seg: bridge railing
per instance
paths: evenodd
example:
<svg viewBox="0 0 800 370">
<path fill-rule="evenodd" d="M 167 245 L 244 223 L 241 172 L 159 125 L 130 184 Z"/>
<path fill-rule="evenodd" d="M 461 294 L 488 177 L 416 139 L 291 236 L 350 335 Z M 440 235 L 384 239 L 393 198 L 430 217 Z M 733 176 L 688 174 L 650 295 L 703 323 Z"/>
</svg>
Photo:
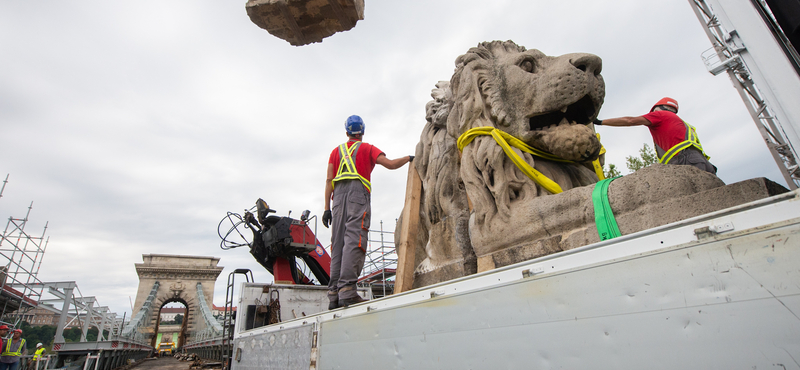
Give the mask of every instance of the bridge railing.
<svg viewBox="0 0 800 370">
<path fill-rule="evenodd" d="M 221 323 L 213 316 L 211 310 L 208 306 L 203 292 L 201 283 L 197 283 L 196 287 L 199 304 L 200 315 L 203 319 L 205 326 L 202 330 L 197 330 L 192 339 L 192 342 L 202 342 L 217 338 L 221 338 L 223 330 Z"/>
<path fill-rule="evenodd" d="M 153 307 L 153 303 L 155 300 L 161 282 L 156 281 L 153 286 L 150 293 L 139 311 L 129 323 L 124 328 L 120 336 L 138 341 L 144 341 L 144 334 L 138 329 L 149 326 L 150 317 Z"/>
</svg>

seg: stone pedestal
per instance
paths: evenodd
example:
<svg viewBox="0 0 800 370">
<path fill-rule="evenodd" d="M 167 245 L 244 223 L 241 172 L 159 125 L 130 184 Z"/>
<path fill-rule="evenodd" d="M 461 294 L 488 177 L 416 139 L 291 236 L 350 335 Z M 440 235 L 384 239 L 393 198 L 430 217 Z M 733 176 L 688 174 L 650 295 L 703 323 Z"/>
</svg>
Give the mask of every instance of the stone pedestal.
<svg viewBox="0 0 800 370">
<path fill-rule="evenodd" d="M 783 193 L 789 190 L 765 178 L 757 178 L 726 185 L 715 176 L 690 166 L 682 166 L 656 164 L 613 181 L 609 186 L 608 199 L 621 232 L 625 235 L 732 207 Z M 540 197 L 531 205 L 537 209 L 524 227 L 526 235 L 534 235 L 529 242 L 515 244 L 494 252 L 478 256 L 478 272 L 485 271 L 554 253 L 600 242 L 594 219 L 594 209 L 592 199 L 593 185 L 571 189 L 560 194 Z M 415 275 L 414 288 L 465 276 L 458 263 Z"/>
</svg>

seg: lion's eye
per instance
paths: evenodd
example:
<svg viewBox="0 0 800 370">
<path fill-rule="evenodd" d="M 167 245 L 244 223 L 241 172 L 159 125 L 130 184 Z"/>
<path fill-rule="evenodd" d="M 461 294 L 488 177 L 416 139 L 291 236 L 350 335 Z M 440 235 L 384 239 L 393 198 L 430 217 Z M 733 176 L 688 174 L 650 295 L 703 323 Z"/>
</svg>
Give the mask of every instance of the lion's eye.
<svg viewBox="0 0 800 370">
<path fill-rule="evenodd" d="M 526 59 L 519 63 L 520 68 L 527 72 L 532 73 L 535 71 L 535 62 L 530 59 Z"/>
</svg>

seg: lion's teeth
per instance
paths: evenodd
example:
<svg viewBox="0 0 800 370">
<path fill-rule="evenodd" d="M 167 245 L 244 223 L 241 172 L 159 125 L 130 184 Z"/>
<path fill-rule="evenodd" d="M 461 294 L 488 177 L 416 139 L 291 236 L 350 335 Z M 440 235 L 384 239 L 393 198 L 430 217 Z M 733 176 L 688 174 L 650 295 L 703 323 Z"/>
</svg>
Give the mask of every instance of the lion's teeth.
<svg viewBox="0 0 800 370">
<path fill-rule="evenodd" d="M 561 111 L 562 113 L 566 113 L 568 108 L 567 106 L 566 106 L 562 108 Z"/>
</svg>

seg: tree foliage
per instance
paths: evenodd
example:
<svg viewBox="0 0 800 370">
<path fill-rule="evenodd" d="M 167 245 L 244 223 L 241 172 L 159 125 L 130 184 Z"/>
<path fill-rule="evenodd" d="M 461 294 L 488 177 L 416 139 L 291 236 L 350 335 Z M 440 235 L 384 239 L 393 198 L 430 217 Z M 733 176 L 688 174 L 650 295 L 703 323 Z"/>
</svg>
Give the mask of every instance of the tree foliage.
<svg viewBox="0 0 800 370">
<path fill-rule="evenodd" d="M 67 343 L 68 342 L 80 342 L 82 334 L 82 329 L 78 327 L 72 327 L 64 330 L 63 335 Z M 97 341 L 98 335 L 98 329 L 95 327 L 91 327 L 87 330 L 86 341 L 88 342 Z M 104 330 L 104 337 L 107 338 L 109 334 L 107 330 Z"/>
<path fill-rule="evenodd" d="M 49 352 L 54 340 L 57 327 L 50 325 L 36 326 L 32 326 L 24 320 L 19 327 L 23 330 L 23 337 L 26 341 L 26 347 L 31 355 L 36 347 L 36 343 L 43 343 L 43 345 Z M 82 330 L 79 326 L 63 330 L 63 335 L 66 342 L 78 342 L 81 340 Z M 95 327 L 88 328 L 86 341 L 91 342 L 97 340 L 99 330 Z M 109 338 L 109 331 L 104 329 L 105 338 Z"/>
<path fill-rule="evenodd" d="M 56 330 L 56 327 L 47 325 L 43 326 L 30 326 L 27 322 L 23 321 L 20 326 L 23 331 L 23 337 L 26 341 L 26 346 L 29 354 L 32 354 L 36 347 L 36 343 L 42 343 L 47 349 L 51 348 L 54 338 Z"/>
<path fill-rule="evenodd" d="M 621 175 L 620 171 L 617 169 L 616 165 L 612 164 L 608 164 L 607 166 L 603 166 L 603 170 L 605 178 L 608 179 L 616 177 Z"/>
<path fill-rule="evenodd" d="M 642 148 L 639 151 L 639 157 L 629 156 L 626 157 L 626 165 L 629 170 L 633 172 L 658 162 L 658 158 L 655 152 L 648 144 L 644 144 Z"/>
<path fill-rule="evenodd" d="M 184 315 L 180 314 L 176 314 L 176 315 L 173 320 L 163 320 L 159 323 L 162 325 L 179 325 L 183 323 Z"/>
<path fill-rule="evenodd" d="M 648 144 L 644 144 L 642 148 L 639 151 L 639 156 L 626 156 L 626 166 L 631 173 L 655 163 L 658 163 L 658 158 L 655 152 Z M 607 178 L 612 178 L 621 175 L 621 174 L 616 165 L 608 163 L 610 164 L 603 166 L 604 176 Z"/>
</svg>

